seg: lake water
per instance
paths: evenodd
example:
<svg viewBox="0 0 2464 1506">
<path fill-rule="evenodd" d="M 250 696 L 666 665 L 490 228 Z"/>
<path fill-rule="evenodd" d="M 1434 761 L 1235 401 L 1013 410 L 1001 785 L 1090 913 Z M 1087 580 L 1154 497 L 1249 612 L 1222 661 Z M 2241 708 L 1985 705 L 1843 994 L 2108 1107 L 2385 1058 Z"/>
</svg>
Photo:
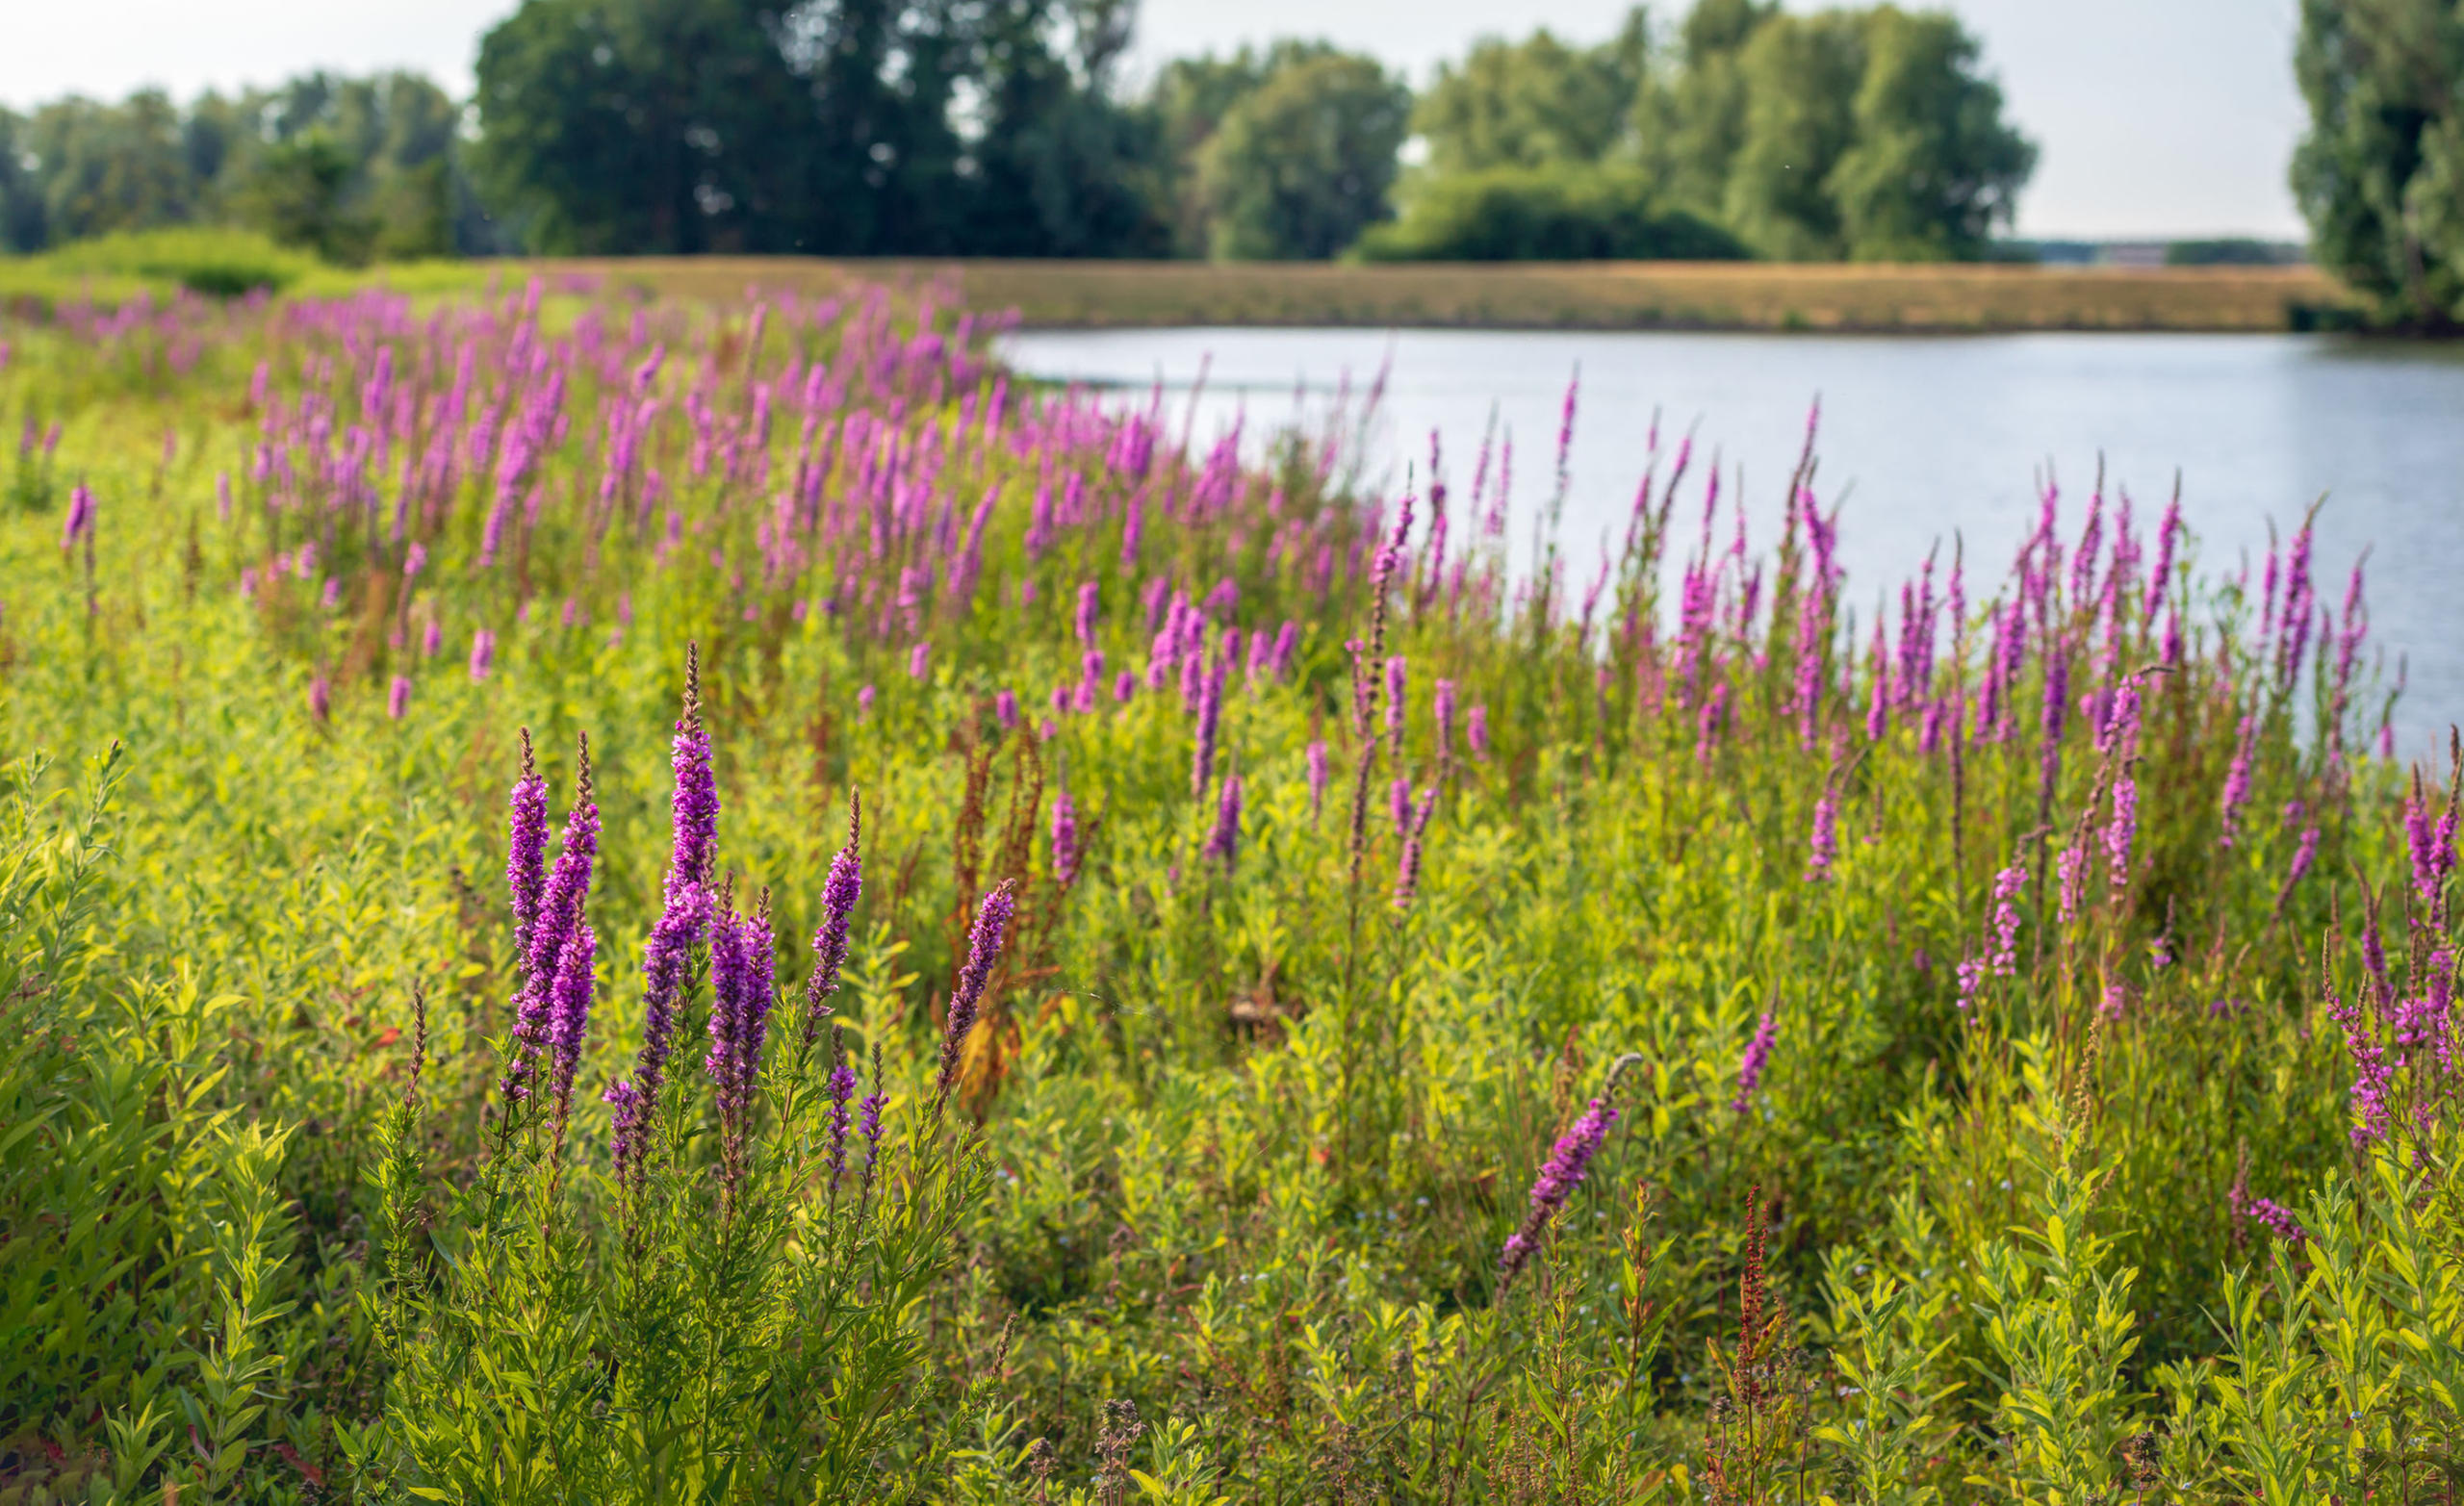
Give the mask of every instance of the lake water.
<svg viewBox="0 0 2464 1506">
<path fill-rule="evenodd" d="M 1605 537 L 1622 536 L 1656 409 L 1665 447 L 1691 427 L 1698 459 L 1678 514 L 1700 502 L 1701 459 L 1717 450 L 1732 487 L 1740 465 L 1753 544 L 1774 542 L 1810 403 L 1821 396 L 1818 490 L 1826 505 L 1845 495 L 1840 556 L 1861 617 L 1939 542 L 1964 538 L 1972 600 L 1983 600 L 2036 520 L 2036 477 L 2049 466 L 2061 483 L 2066 536 L 2076 532 L 2101 456 L 2111 496 L 2126 489 L 2149 533 L 2179 473 L 2185 514 L 2208 569 L 2229 573 L 2264 556 L 2271 523 L 2287 536 L 2321 497 L 2316 562 L 2321 598 L 2338 605 L 2349 567 L 2366 548 L 2372 637 L 2392 685 L 2400 655 L 2409 670 L 2397 726 L 2404 752 L 2426 754 L 2464 715 L 2464 347 L 2319 337 L 2060 334 L 1913 338 L 1620 332 L 1203 329 L 1016 333 L 1006 342 L 1011 364 L 1035 376 L 1134 388 L 1133 402 L 1160 378 L 1175 423 L 1187 413 L 1201 447 L 1244 415 L 1251 437 L 1292 421 L 1297 402 L 1322 417 L 1347 380 L 1355 397 L 1386 367 L 1382 418 L 1366 440 L 1372 473 L 1399 491 L 1408 461 L 1425 477 L 1431 429 L 1442 434 L 1448 484 L 1460 499 L 1492 411 L 1514 441 L 1514 552 L 1527 556 L 1533 515 L 1551 493 L 1559 410 L 1569 377 L 1579 369 L 1580 394 L 1562 526 L 1578 582 L 1588 581 Z"/>
</svg>

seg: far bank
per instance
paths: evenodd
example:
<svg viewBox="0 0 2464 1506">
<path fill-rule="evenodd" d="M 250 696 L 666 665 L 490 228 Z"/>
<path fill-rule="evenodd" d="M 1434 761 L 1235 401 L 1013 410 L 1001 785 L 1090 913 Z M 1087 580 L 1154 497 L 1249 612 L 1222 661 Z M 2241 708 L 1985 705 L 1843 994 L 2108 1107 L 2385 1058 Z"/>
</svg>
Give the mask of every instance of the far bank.
<svg viewBox="0 0 2464 1506">
<path fill-rule="evenodd" d="M 1253 326 L 1736 330 L 1961 333 L 2045 330 L 2100 331 L 2272 332 L 2343 326 L 2355 320 L 2353 299 L 2335 280 L 2312 267 L 2125 268 L 1980 264 L 1564 263 L 1348 265 L 1337 264 L 709 257 L 574 260 L 542 264 L 559 270 L 595 272 L 664 296 L 738 296 L 748 284 L 820 292 L 854 278 L 897 281 L 951 280 L 970 307 L 1015 310 L 1022 326 L 1056 329 L 1214 325 Z"/>
</svg>

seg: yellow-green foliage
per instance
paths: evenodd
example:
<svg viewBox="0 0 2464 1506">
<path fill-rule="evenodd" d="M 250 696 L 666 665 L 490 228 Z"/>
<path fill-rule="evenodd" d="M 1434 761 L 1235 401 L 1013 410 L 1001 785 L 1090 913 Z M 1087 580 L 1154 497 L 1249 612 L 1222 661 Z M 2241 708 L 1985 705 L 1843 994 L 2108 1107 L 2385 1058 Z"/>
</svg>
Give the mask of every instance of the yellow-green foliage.
<svg viewBox="0 0 2464 1506">
<path fill-rule="evenodd" d="M 413 301 L 400 292 L 12 319 L 0 415 L 37 442 L 0 459 L 0 744 L 14 757 L 0 859 L 0 1499 L 563 1499 L 2035 1501 L 2423 1498 L 2454 1428 L 2463 1324 L 2445 1004 L 2455 968 L 2438 800 L 2368 753 L 2381 711 L 2308 617 L 2204 579 L 2184 538 L 2156 598 L 2152 534 L 2078 563 L 2066 527 L 2010 574 L 1975 570 L 1922 657 L 1850 645 L 1821 530 L 1856 523 L 1806 506 L 1758 568 L 1649 508 L 1596 600 L 1518 590 L 1458 474 L 1440 560 L 1425 500 L 1384 572 L 1399 506 L 1355 485 L 1342 428 L 1235 460 L 1168 451 L 1174 420 L 1004 382 L 940 290 L 701 308 L 570 287 Z M 724 1193 L 697 985 L 678 1036 L 654 1212 L 614 1184 L 604 1086 L 638 1070 L 643 947 L 668 878 L 671 751 L 691 642 L 716 760 L 721 874 L 743 909 L 766 889 L 782 982 L 751 1173 Z M 562 821 L 588 736 L 601 815 L 595 1003 L 563 1135 L 498 1087 L 519 977 L 504 890 L 506 798 L 526 727 Z M 880 1048 L 891 1128 L 877 1225 L 815 1168 L 832 1132 L 799 1036 L 823 879 L 860 791 L 864 888 L 835 1017 L 860 1063 Z M 1019 908 L 944 1107 L 933 1087 L 940 1023 L 979 898 L 1008 881 Z M 1530 1205 L 1534 1176 L 1595 1096 L 1619 1113 L 1579 1183 Z M 2139 727 L 2100 747 L 2095 720 L 2135 675 Z M 1705 477 L 1638 454 L 1685 516 Z M 2118 881 L 2108 851 L 2126 779 L 2137 805 Z M 2349 1038 L 2392 1063 L 2370 1110 Z M 1988 663 L 2029 601 L 2016 679 Z M 1077 812 L 1077 871 L 1054 848 L 1061 793 Z M 1509 1283 L 1499 1252 L 1520 1226 L 1538 1251 Z"/>
</svg>

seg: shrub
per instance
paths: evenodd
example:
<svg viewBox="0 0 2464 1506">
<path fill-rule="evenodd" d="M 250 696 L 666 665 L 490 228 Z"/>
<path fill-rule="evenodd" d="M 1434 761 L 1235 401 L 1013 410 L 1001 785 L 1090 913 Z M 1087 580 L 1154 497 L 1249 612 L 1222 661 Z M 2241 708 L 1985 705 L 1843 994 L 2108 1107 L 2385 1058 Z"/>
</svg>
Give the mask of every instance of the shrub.
<svg viewBox="0 0 2464 1506">
<path fill-rule="evenodd" d="M 1356 245 L 1355 255 L 1372 262 L 1417 261 L 1738 260 L 1748 254 L 1732 235 L 1693 215 L 1659 205 L 1641 173 L 1622 168 L 1575 166 L 1544 169 L 1502 168 L 1428 177 L 1409 188 L 1399 220 L 1372 228 Z"/>
</svg>

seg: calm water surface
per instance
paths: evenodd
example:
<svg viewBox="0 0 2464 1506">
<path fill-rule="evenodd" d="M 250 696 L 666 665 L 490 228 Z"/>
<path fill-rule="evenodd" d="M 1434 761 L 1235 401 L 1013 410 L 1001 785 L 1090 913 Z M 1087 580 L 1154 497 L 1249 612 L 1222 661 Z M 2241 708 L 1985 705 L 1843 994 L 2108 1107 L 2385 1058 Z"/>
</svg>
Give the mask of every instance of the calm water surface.
<svg viewBox="0 0 2464 1506">
<path fill-rule="evenodd" d="M 1550 493 L 1559 407 L 1569 376 L 1580 369 L 1580 395 L 1563 531 L 1582 581 L 1626 522 L 1656 409 L 1665 444 L 1691 427 L 1700 458 L 1716 449 L 1731 486 L 1740 466 L 1754 543 L 1773 542 L 1810 400 L 1823 404 L 1817 487 L 1827 503 L 1846 496 L 1840 553 L 1861 613 L 1955 534 L 1965 540 L 1973 600 L 1983 600 L 2035 520 L 2035 477 L 2049 467 L 2062 485 L 2066 534 L 2076 529 L 2101 456 L 2111 492 L 2127 490 L 2148 530 L 2178 476 L 2202 562 L 2227 574 L 2264 556 L 2271 523 L 2286 534 L 2322 496 L 2317 556 L 2321 597 L 2337 605 L 2349 566 L 2365 551 L 2373 637 L 2392 685 L 2400 657 L 2409 675 L 2397 724 L 2406 753 L 2426 753 L 2464 713 L 2464 349 L 2297 336 L 2043 335 L 1934 338 L 1569 332 L 1199 329 L 1020 333 L 1009 338 L 1008 359 L 1033 375 L 1142 389 L 1160 380 L 1202 445 L 1243 417 L 1252 437 L 1293 420 L 1297 401 L 1322 417 L 1348 377 L 1354 396 L 1387 366 L 1382 417 L 1367 436 L 1371 473 L 1399 488 L 1408 460 L 1425 473 L 1431 429 L 1441 433 L 1450 486 L 1461 498 L 1492 410 L 1514 442 L 1515 554 L 1527 556 L 1533 516 Z"/>
</svg>

